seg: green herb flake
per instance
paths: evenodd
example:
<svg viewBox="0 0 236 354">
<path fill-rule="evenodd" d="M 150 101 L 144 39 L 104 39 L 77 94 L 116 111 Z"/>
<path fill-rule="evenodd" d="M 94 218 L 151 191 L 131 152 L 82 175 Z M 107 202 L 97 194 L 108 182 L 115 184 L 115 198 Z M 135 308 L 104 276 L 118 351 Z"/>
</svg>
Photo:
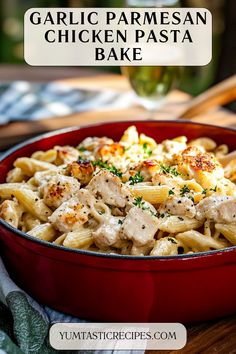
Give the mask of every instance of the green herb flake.
<svg viewBox="0 0 236 354">
<path fill-rule="evenodd" d="M 146 156 L 147 154 L 147 157 L 150 157 L 152 153 L 152 151 L 150 147 L 150 145 L 149 147 L 146 141 L 143 145 L 143 149 Z"/>
<path fill-rule="evenodd" d="M 176 170 L 176 168 L 162 164 L 160 166 L 160 172 L 164 174 L 171 174 L 177 177 L 178 176 L 181 174 Z"/>
<path fill-rule="evenodd" d="M 206 195 L 208 190 L 207 188 L 204 188 L 202 192 L 202 194 Z"/>
<path fill-rule="evenodd" d="M 168 196 L 173 195 L 175 194 L 173 190 L 169 190 L 168 194 L 170 195 Z"/>
<path fill-rule="evenodd" d="M 140 172 L 137 172 L 134 176 L 130 176 L 129 181 L 130 181 L 130 185 L 135 185 L 133 184 L 139 183 L 144 181 L 144 179 Z"/>
<path fill-rule="evenodd" d="M 118 224 L 122 225 L 124 221 L 120 219 L 118 220 Z"/>
<path fill-rule="evenodd" d="M 110 165 L 106 162 L 103 162 L 102 159 L 98 159 L 97 161 L 92 162 L 93 166 L 98 166 L 109 171 L 110 172 L 119 177 L 122 177 L 122 172 L 117 169 L 114 165 Z"/>
<path fill-rule="evenodd" d="M 109 171 L 115 175 L 121 178 L 123 174 L 122 173 L 122 172 L 117 169 L 113 164 L 112 166 L 107 168 L 108 172 Z"/>
<path fill-rule="evenodd" d="M 216 192 L 218 187 L 217 188 L 217 184 L 214 188 L 210 188 L 210 191 L 212 191 Z"/>
<path fill-rule="evenodd" d="M 177 243 L 175 240 L 175 239 L 168 237 L 167 240 L 172 243 L 174 244 L 178 244 Z"/>
<path fill-rule="evenodd" d="M 180 190 L 180 195 L 183 197 L 185 194 L 190 192 L 190 190 L 188 186 L 186 185 L 184 185 Z"/>
<path fill-rule="evenodd" d="M 145 203 L 142 198 L 143 197 L 136 197 L 133 203 L 134 205 L 139 207 L 142 208 L 143 208 L 143 207 Z"/>
<path fill-rule="evenodd" d="M 81 152 L 83 152 L 87 150 L 84 146 L 81 146 L 77 149 Z"/>
</svg>

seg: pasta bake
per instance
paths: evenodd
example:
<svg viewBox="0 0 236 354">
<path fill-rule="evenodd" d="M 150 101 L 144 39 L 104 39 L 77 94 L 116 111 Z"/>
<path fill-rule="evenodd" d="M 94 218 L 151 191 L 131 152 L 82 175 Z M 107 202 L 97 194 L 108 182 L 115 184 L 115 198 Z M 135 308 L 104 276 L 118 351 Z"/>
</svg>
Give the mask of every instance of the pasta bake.
<svg viewBox="0 0 236 354">
<path fill-rule="evenodd" d="M 159 142 L 142 133 L 138 133 L 135 126 L 130 126 L 118 142 L 108 137 L 86 137 L 77 147 L 67 146 L 54 146 L 51 150 L 34 152 L 31 157 L 20 157 L 15 160 L 14 167 L 7 175 L 6 183 L 0 184 L 0 217 L 12 226 L 36 238 L 70 248 L 127 255 L 154 256 L 164 256 L 193 253 L 220 249 L 236 245 L 236 153 L 228 151 L 227 144 L 217 145 L 215 141 L 207 137 L 203 137 L 188 141 L 185 135 Z"/>
</svg>

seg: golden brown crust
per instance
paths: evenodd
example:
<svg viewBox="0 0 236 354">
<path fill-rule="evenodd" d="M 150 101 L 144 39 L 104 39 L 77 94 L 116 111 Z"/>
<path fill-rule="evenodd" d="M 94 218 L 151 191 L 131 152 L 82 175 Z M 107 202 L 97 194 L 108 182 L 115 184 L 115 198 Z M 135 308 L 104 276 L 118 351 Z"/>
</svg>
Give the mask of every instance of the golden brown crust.
<svg viewBox="0 0 236 354">
<path fill-rule="evenodd" d="M 114 156 L 120 156 L 124 154 L 124 146 L 123 146 L 119 143 L 114 143 L 110 144 L 101 144 L 98 149 L 97 151 L 97 155 L 101 157 L 106 157 L 108 158 Z"/>
<path fill-rule="evenodd" d="M 188 148 L 184 150 L 182 154 L 183 160 L 183 162 L 189 164 L 194 170 L 198 170 L 210 172 L 214 170 L 217 166 L 217 162 L 213 156 L 213 155 L 207 152 L 202 152 L 198 149 L 194 147 L 188 147 Z"/>
<path fill-rule="evenodd" d="M 71 163 L 67 166 L 67 173 L 68 173 L 73 177 L 79 180 L 82 184 L 88 184 L 92 177 L 94 172 L 94 168 L 91 162 L 87 160 L 79 160 Z"/>
</svg>

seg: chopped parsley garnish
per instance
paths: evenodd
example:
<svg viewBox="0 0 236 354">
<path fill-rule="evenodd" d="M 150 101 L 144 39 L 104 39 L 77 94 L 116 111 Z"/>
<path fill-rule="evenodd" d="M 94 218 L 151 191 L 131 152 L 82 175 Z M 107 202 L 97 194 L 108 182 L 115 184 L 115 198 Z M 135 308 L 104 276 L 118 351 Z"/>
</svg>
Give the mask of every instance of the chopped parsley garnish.
<svg viewBox="0 0 236 354">
<path fill-rule="evenodd" d="M 143 145 L 143 149 L 145 154 L 149 157 L 151 156 L 152 152 L 151 147 L 150 149 L 150 145 L 149 147 L 146 141 Z"/>
<path fill-rule="evenodd" d="M 104 168 L 108 168 L 108 166 L 107 162 L 103 162 L 101 158 L 96 161 L 94 161 L 92 162 L 93 166 L 98 166 Z"/>
<path fill-rule="evenodd" d="M 190 192 L 190 190 L 187 185 L 184 185 L 180 190 L 180 195 L 183 197 L 185 194 Z"/>
<path fill-rule="evenodd" d="M 143 207 L 145 203 L 142 198 L 143 197 L 136 197 L 133 204 L 136 206 L 141 207 L 139 208 L 143 208 Z"/>
<path fill-rule="evenodd" d="M 216 192 L 217 190 L 217 184 L 214 188 L 210 188 L 210 190 Z"/>
<path fill-rule="evenodd" d="M 167 240 L 174 244 L 178 244 L 177 243 L 173 238 L 168 237 L 167 239 L 169 239 Z"/>
<path fill-rule="evenodd" d="M 145 203 L 142 198 L 143 197 L 136 197 L 133 203 L 136 207 L 137 206 L 143 210 L 146 211 L 150 212 L 151 215 L 157 217 L 158 217 L 158 213 L 152 211 L 150 207 L 146 207 L 145 204 Z"/>
<path fill-rule="evenodd" d="M 130 181 L 130 185 L 133 185 L 137 183 L 143 182 L 144 179 L 140 172 L 141 171 L 137 172 L 134 176 L 130 176 L 129 181 Z"/>
<path fill-rule="evenodd" d="M 117 169 L 114 165 L 110 165 L 106 162 L 103 162 L 102 159 L 98 159 L 97 161 L 92 162 L 93 166 L 98 166 L 107 170 L 115 175 L 119 177 L 122 177 L 122 172 Z"/>
<path fill-rule="evenodd" d="M 118 222 L 118 224 L 122 225 L 123 224 L 123 220 L 119 219 Z"/>
<path fill-rule="evenodd" d="M 160 172 L 166 174 L 171 174 L 175 176 L 181 175 L 180 174 L 176 169 L 176 168 L 169 166 L 161 164 L 160 167 Z"/>
<path fill-rule="evenodd" d="M 204 188 L 202 192 L 202 194 L 206 195 L 208 190 L 207 188 Z"/>
<path fill-rule="evenodd" d="M 168 196 L 173 195 L 175 194 L 173 190 L 169 190 L 168 194 L 170 195 Z"/>
<path fill-rule="evenodd" d="M 107 168 L 106 169 L 115 175 L 119 177 L 122 177 L 122 172 L 117 169 L 117 168 L 113 165 Z"/>
<path fill-rule="evenodd" d="M 180 221 L 184 221 L 183 217 L 178 216 L 178 218 Z"/>
<path fill-rule="evenodd" d="M 87 150 L 84 146 L 81 146 L 77 149 L 81 152 L 83 152 Z"/>
</svg>

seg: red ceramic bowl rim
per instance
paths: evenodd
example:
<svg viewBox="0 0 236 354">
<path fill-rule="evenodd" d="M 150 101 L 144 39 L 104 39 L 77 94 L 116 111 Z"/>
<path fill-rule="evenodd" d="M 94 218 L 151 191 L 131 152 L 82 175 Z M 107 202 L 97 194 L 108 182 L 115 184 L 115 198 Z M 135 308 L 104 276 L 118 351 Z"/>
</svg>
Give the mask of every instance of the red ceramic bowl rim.
<svg viewBox="0 0 236 354">
<path fill-rule="evenodd" d="M 220 255 L 224 253 L 228 253 L 235 250 L 236 246 L 227 247 L 223 249 L 217 250 L 213 250 L 201 252 L 197 252 L 192 254 L 184 254 L 168 256 L 139 256 L 115 254 L 104 253 L 79 249 L 75 249 L 66 247 L 38 239 L 23 232 L 13 227 L 9 224 L 0 218 L 0 224 L 7 229 L 14 233 L 18 236 L 29 240 L 42 245 L 43 246 L 67 252 L 71 252 L 83 255 L 107 258 L 125 259 L 134 260 L 165 260 L 163 259 L 172 260 L 179 260 L 189 258 L 197 258 L 214 256 Z M 78 130 L 86 128 L 90 128 L 103 125 L 107 125 L 123 123 L 135 124 L 140 123 L 165 123 L 168 125 L 169 123 L 193 125 L 198 125 L 208 127 L 216 128 L 220 130 L 226 130 L 231 131 L 236 133 L 236 128 L 231 128 L 218 126 L 211 124 L 201 123 L 184 120 L 179 121 L 177 120 L 160 120 L 156 121 L 152 120 L 131 120 L 127 121 L 102 122 L 94 124 L 79 126 L 74 126 L 66 128 L 56 130 L 38 135 L 22 142 L 9 149 L 1 155 L 0 160 L 0 165 L 3 160 L 21 148 L 45 138 L 49 138 L 53 136 Z"/>
</svg>

